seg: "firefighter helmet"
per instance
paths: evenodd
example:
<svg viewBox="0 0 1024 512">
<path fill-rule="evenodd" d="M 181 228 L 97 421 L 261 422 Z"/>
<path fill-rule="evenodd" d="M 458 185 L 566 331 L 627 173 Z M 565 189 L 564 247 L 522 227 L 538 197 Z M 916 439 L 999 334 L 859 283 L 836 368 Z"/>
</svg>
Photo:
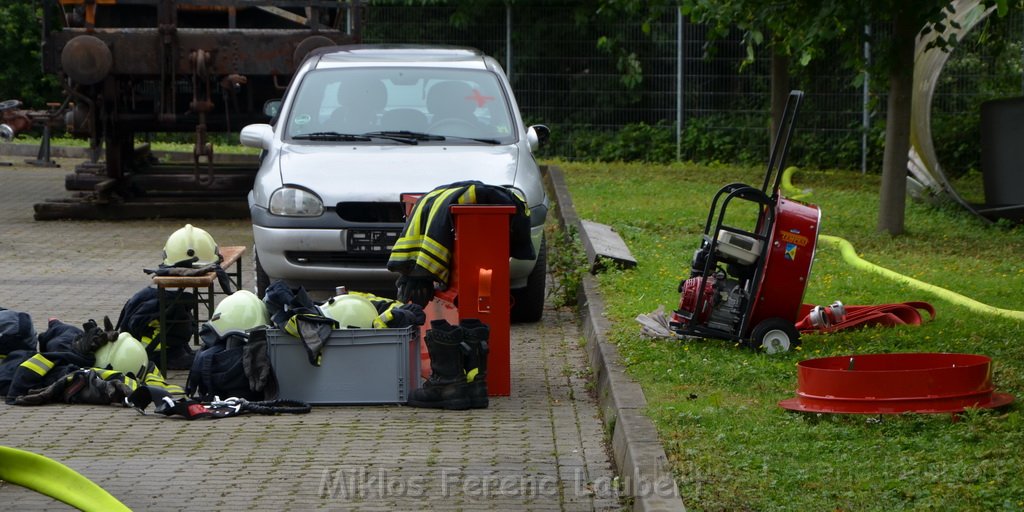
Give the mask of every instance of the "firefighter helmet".
<svg viewBox="0 0 1024 512">
<path fill-rule="evenodd" d="M 320 306 L 321 314 L 336 321 L 340 328 L 373 328 L 378 315 L 377 311 L 371 301 L 365 297 L 354 294 L 342 294 L 332 298 Z"/>
<path fill-rule="evenodd" d="M 222 259 L 218 246 L 213 237 L 206 230 L 187 224 L 173 233 L 172 233 L 166 242 L 163 252 L 163 264 L 167 266 L 185 266 L 200 267 L 214 263 L 219 263 Z"/>
<path fill-rule="evenodd" d="M 142 378 L 147 370 L 149 358 L 145 347 L 128 332 L 122 332 L 115 341 L 107 343 L 95 351 L 95 367 L 105 369 L 111 369 L 126 374 L 130 374 L 136 378 Z"/>
<path fill-rule="evenodd" d="M 270 321 L 268 311 L 264 302 L 253 293 L 247 290 L 239 290 L 220 301 L 208 323 L 219 338 L 234 333 L 241 333 L 254 328 L 268 325 Z"/>
</svg>

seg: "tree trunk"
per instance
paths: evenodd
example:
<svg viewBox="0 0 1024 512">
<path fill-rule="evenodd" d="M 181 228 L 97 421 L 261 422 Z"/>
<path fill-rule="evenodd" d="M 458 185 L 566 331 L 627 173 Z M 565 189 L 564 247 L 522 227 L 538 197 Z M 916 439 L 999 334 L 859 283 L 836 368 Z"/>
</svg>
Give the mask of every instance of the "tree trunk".
<svg viewBox="0 0 1024 512">
<path fill-rule="evenodd" d="M 790 86 L 789 81 L 789 57 L 772 50 L 770 84 L 771 96 L 770 150 L 774 148 L 775 140 L 782 121 L 782 115 L 788 99 L 789 90 Z"/>
<path fill-rule="evenodd" d="M 893 22 L 893 36 L 894 60 L 889 72 L 889 93 L 887 105 L 886 137 L 884 151 L 878 222 L 878 231 L 887 232 L 893 235 L 898 235 L 904 232 L 908 154 L 910 146 L 911 103 L 913 87 L 913 70 L 915 51 L 915 38 L 919 29 L 909 13 L 903 10 L 897 12 Z"/>
</svg>

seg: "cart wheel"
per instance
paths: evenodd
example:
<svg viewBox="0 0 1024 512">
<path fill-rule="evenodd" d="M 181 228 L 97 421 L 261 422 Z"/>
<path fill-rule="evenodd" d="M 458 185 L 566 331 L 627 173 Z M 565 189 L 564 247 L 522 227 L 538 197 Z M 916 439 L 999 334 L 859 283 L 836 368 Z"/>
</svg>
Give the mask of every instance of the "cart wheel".
<svg viewBox="0 0 1024 512">
<path fill-rule="evenodd" d="M 774 317 L 761 322 L 753 329 L 750 340 L 750 347 L 762 350 L 769 354 L 786 352 L 800 343 L 800 334 L 793 323 L 780 318 Z"/>
</svg>

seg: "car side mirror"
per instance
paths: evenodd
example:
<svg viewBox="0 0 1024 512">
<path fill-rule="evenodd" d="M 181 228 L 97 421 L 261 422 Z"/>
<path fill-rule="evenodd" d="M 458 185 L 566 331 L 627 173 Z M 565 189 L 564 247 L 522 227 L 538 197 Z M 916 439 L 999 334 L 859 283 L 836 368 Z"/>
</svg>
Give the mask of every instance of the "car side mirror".
<svg viewBox="0 0 1024 512">
<path fill-rule="evenodd" d="M 268 124 L 253 124 L 244 127 L 240 133 L 240 143 L 245 146 L 267 150 L 271 147 L 274 135 L 272 126 Z"/>
<path fill-rule="evenodd" d="M 263 113 L 267 116 L 272 119 L 276 118 L 280 112 L 282 101 L 281 99 L 273 99 L 265 102 L 263 109 Z"/>
<path fill-rule="evenodd" d="M 527 135 L 527 139 L 531 150 L 536 151 L 538 148 L 547 143 L 550 138 L 550 129 L 545 125 L 533 125 L 528 128 Z"/>
</svg>

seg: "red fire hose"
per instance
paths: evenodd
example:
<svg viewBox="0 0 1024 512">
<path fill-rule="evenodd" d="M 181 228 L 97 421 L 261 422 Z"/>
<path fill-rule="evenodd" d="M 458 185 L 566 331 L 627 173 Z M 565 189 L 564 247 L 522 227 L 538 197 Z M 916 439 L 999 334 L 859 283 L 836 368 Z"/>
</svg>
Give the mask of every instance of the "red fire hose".
<svg viewBox="0 0 1024 512">
<path fill-rule="evenodd" d="M 889 327 L 899 325 L 920 325 L 924 319 L 920 311 L 925 310 L 933 321 L 935 317 L 935 308 L 927 302 L 905 302 L 901 303 L 877 305 L 851 305 L 845 306 L 839 303 L 826 307 L 803 304 L 798 315 L 801 319 L 795 326 L 802 333 L 829 333 L 841 330 L 875 326 Z M 843 309 L 845 314 L 836 312 Z"/>
</svg>

